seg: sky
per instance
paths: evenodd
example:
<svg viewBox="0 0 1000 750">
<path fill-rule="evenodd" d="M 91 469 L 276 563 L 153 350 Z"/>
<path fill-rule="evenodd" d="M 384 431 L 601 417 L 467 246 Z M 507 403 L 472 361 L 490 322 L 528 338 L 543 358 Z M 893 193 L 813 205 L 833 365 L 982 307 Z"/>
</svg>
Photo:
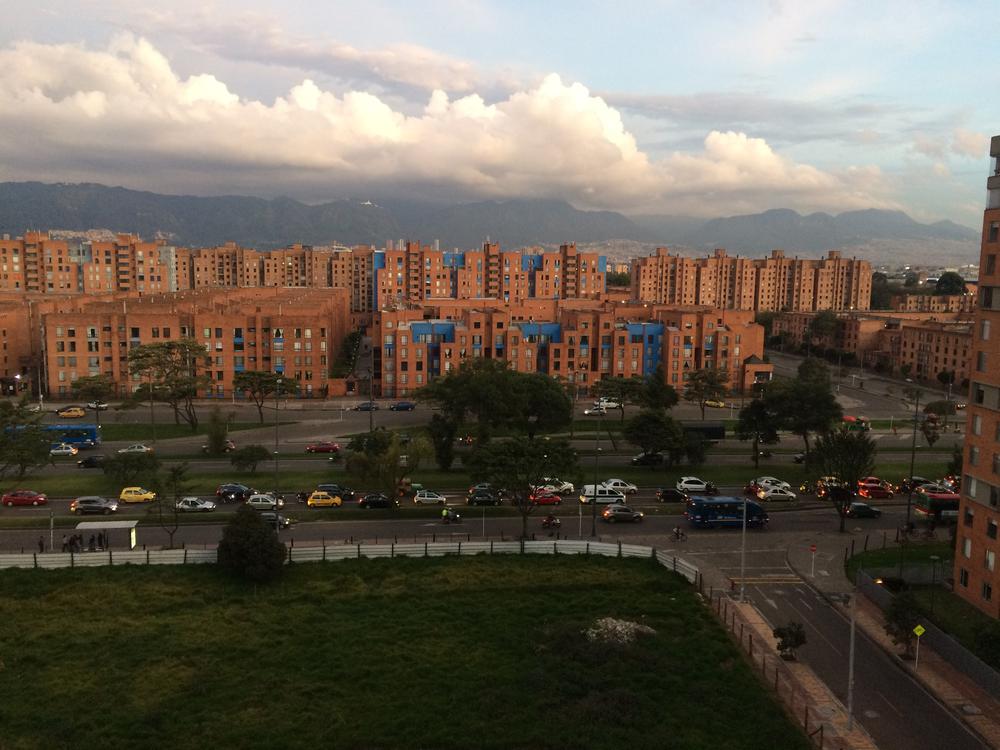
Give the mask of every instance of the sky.
<svg viewBox="0 0 1000 750">
<path fill-rule="evenodd" d="M 419 3 L 268 0 L 175 0 L 158 4 L 119 0 L 0 0 L 0 181 L 98 182 L 170 194 L 288 196 L 312 203 L 343 198 L 456 202 L 527 197 L 563 199 L 580 208 L 617 210 L 627 214 L 726 216 L 779 208 L 835 213 L 864 208 L 901 209 L 922 222 L 949 219 L 978 229 L 985 196 L 989 136 L 1000 132 L 1000 66 L 995 64 L 996 3 L 988 2 L 898 2 L 663 0 L 659 2 L 428 0 Z"/>
</svg>

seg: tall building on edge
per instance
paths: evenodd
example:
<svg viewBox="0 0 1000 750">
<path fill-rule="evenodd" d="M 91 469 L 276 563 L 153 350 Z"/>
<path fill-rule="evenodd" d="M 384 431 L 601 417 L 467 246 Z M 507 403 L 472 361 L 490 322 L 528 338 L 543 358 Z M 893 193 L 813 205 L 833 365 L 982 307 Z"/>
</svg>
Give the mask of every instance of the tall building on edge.
<svg viewBox="0 0 1000 750">
<path fill-rule="evenodd" d="M 979 304 L 974 323 L 972 340 L 971 385 L 963 466 L 963 475 L 954 576 L 956 593 L 971 604 L 995 618 L 1000 616 L 1000 569 L 997 564 L 1000 541 L 997 536 L 1000 523 L 1000 344 L 1000 275 L 997 268 L 997 256 L 1000 251 L 1000 136 L 993 136 L 990 147 L 991 171 L 987 181 L 987 206 L 984 212 L 979 281 Z"/>
</svg>

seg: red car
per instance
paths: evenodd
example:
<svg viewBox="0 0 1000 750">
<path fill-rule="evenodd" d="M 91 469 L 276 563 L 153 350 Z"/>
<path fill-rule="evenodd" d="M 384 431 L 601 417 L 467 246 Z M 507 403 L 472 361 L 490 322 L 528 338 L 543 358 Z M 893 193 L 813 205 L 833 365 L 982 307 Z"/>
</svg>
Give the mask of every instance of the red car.
<svg viewBox="0 0 1000 750">
<path fill-rule="evenodd" d="M 891 499 L 894 495 L 893 491 L 889 487 L 881 485 L 862 485 L 857 492 L 860 497 L 879 499 Z"/>
<path fill-rule="evenodd" d="M 340 449 L 340 445 L 337 443 L 329 441 L 322 441 L 315 443 L 306 446 L 306 452 L 311 453 L 339 453 Z"/>
<path fill-rule="evenodd" d="M 867 486 L 884 486 L 885 482 L 879 478 L 874 476 L 870 476 L 862 478 L 858 482 L 858 487 Z"/>
<path fill-rule="evenodd" d="M 560 505 L 562 499 L 559 494 L 549 491 L 541 489 L 536 489 L 529 497 L 530 502 L 534 505 Z"/>
<path fill-rule="evenodd" d="M 47 504 L 47 495 L 29 490 L 17 489 L 4 494 L 0 501 L 5 506 L 24 505 L 35 506 Z"/>
</svg>

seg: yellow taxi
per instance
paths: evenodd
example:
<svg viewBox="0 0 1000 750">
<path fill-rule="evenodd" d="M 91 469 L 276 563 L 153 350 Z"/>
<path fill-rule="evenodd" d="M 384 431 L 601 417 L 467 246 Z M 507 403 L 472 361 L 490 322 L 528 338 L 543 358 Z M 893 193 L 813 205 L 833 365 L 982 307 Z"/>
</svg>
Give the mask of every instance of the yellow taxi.
<svg viewBox="0 0 1000 750">
<path fill-rule="evenodd" d="M 127 487 L 122 489 L 119 500 L 125 503 L 138 503 L 151 502 L 156 499 L 156 493 L 141 487 Z"/>
<path fill-rule="evenodd" d="M 312 493 L 307 500 L 307 507 L 341 507 L 342 501 L 341 496 L 336 496 L 324 491 L 317 490 Z"/>
<path fill-rule="evenodd" d="M 61 418 L 82 418 L 86 416 L 86 412 L 81 406 L 68 406 L 60 409 L 55 413 Z"/>
<path fill-rule="evenodd" d="M 715 399 L 705 400 L 705 404 L 707 407 L 720 408 L 726 408 L 727 405 L 724 401 Z"/>
</svg>

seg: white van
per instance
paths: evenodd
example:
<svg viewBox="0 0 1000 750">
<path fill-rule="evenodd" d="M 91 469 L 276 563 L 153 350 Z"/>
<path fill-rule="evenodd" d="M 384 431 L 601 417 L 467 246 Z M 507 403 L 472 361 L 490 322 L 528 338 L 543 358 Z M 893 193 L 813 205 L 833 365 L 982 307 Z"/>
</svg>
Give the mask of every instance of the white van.
<svg viewBox="0 0 1000 750">
<path fill-rule="evenodd" d="M 620 491 L 601 485 L 597 485 L 595 490 L 595 485 L 589 484 L 583 486 L 579 498 L 580 503 L 586 504 L 594 501 L 598 504 L 623 504 L 626 502 L 625 497 Z"/>
</svg>

